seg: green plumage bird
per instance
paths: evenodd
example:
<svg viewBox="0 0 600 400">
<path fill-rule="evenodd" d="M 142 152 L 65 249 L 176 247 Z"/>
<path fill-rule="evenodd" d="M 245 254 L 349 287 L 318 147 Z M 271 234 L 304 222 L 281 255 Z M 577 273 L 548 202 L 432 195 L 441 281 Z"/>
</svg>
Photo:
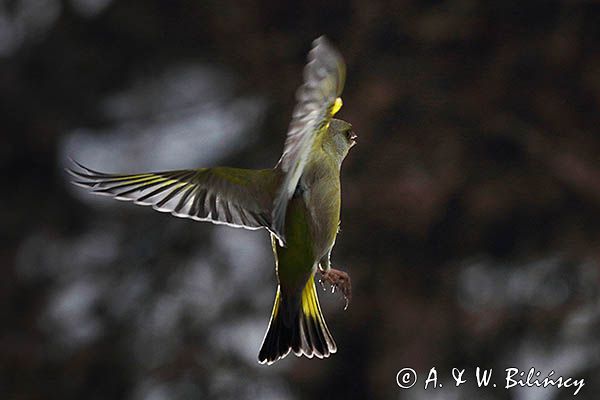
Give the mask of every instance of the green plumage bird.
<svg viewBox="0 0 600 400">
<path fill-rule="evenodd" d="M 130 201 L 181 217 L 250 229 L 266 228 L 270 231 L 278 281 L 278 286 L 270 322 L 258 357 L 259 362 L 270 364 L 284 357 L 291 351 L 300 356 L 324 358 L 337 351 L 336 345 L 327 327 L 319 304 L 314 277 L 318 271 L 321 275 L 321 281 L 329 283 L 342 292 L 348 301 L 351 295 L 350 277 L 344 272 L 331 268 L 330 256 L 338 231 L 341 205 L 340 172 L 341 165 L 349 150 L 357 141 L 349 123 L 332 118 L 342 105 L 340 97 L 345 79 L 345 65 L 341 56 L 323 36 L 314 41 L 304 72 L 304 80 L 296 95 L 297 102 L 288 131 L 282 157 L 273 169 L 255 170 L 221 167 L 134 174 L 109 174 L 95 171 L 75 162 L 76 166 L 68 170 L 77 179 L 74 183 L 90 189 L 93 193 L 109 195 L 117 199 Z"/>
</svg>

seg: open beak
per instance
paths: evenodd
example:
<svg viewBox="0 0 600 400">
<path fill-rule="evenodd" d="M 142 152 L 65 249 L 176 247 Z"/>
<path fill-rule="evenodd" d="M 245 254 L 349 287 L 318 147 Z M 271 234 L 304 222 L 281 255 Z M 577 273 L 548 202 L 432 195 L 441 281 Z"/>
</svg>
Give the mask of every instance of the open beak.
<svg viewBox="0 0 600 400">
<path fill-rule="evenodd" d="M 351 132 L 350 140 L 351 142 L 351 146 L 354 146 L 356 143 L 358 136 L 353 132 Z"/>
</svg>

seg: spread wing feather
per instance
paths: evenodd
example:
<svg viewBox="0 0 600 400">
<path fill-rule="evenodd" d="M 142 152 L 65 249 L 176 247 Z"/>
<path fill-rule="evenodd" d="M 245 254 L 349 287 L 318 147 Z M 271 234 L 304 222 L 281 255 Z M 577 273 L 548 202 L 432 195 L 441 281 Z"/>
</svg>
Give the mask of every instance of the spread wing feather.
<svg viewBox="0 0 600 400">
<path fill-rule="evenodd" d="M 283 153 L 279 165 L 284 174 L 281 186 L 274 201 L 272 217 L 273 222 L 272 229 L 284 243 L 284 227 L 287 204 L 294 192 L 301 176 L 310 153 L 317 137 L 326 130 L 333 116 L 339 107 L 336 102 L 343 89 L 345 78 L 345 65 L 341 56 L 323 36 L 316 39 L 313 43 L 313 47 L 308 56 L 308 62 L 304 69 L 303 84 L 298 90 L 296 96 L 297 101 L 288 131 Z"/>
<path fill-rule="evenodd" d="M 251 170 L 223 167 L 136 174 L 111 174 L 95 171 L 75 162 L 76 168 L 66 169 L 76 180 L 72 182 L 88 189 L 93 193 L 111 196 L 119 200 L 131 201 L 136 204 L 150 206 L 161 212 L 167 212 L 179 217 L 250 229 L 270 228 L 273 194 L 277 178 L 274 170 Z"/>
</svg>

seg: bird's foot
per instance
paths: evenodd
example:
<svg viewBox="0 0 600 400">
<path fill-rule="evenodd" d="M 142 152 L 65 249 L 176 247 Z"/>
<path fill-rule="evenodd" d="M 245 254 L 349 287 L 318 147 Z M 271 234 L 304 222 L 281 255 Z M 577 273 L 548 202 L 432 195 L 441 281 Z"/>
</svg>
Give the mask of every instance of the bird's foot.
<svg viewBox="0 0 600 400">
<path fill-rule="evenodd" d="M 346 302 L 344 309 L 348 309 L 347 308 L 352 296 L 351 283 L 351 279 L 347 273 L 330 267 L 327 271 L 321 271 L 321 279 L 319 280 L 323 286 L 325 282 L 330 284 L 332 288 L 332 294 L 337 289 L 342 293 Z"/>
</svg>

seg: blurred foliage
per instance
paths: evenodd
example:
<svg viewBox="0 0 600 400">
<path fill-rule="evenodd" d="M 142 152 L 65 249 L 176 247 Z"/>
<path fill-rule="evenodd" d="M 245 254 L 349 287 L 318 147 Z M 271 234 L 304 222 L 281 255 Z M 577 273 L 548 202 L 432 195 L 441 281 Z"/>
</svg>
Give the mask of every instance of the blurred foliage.
<svg viewBox="0 0 600 400">
<path fill-rule="evenodd" d="M 516 366 L 587 378 L 579 398 L 597 398 L 600 391 L 599 293 L 600 193 L 600 5 L 593 1 L 369 1 L 335 2 L 210 1 L 10 0 L 0 4 L 0 164 L 5 180 L 1 207 L 0 354 L 0 396 L 10 399 L 369 398 L 466 398 L 499 399 L 570 398 L 572 392 L 564 390 L 445 388 L 433 393 L 415 388 L 402 392 L 395 383 L 396 371 L 408 366 L 423 372 L 435 365 L 448 381 L 451 367 L 500 369 Z M 338 46 L 349 67 L 341 117 L 352 123 L 360 140 L 344 164 L 342 227 L 332 260 L 353 276 L 354 300 L 345 313 L 340 298 L 322 293 L 326 318 L 340 350 L 328 361 L 288 358 L 270 368 L 254 362 L 267 323 L 276 284 L 267 235 L 175 219 L 143 208 L 91 199 L 69 185 L 63 169 L 67 155 L 82 156 L 96 169 L 183 167 L 182 148 L 189 162 L 255 167 L 274 166 L 281 150 L 310 41 L 324 33 Z"/>
</svg>

